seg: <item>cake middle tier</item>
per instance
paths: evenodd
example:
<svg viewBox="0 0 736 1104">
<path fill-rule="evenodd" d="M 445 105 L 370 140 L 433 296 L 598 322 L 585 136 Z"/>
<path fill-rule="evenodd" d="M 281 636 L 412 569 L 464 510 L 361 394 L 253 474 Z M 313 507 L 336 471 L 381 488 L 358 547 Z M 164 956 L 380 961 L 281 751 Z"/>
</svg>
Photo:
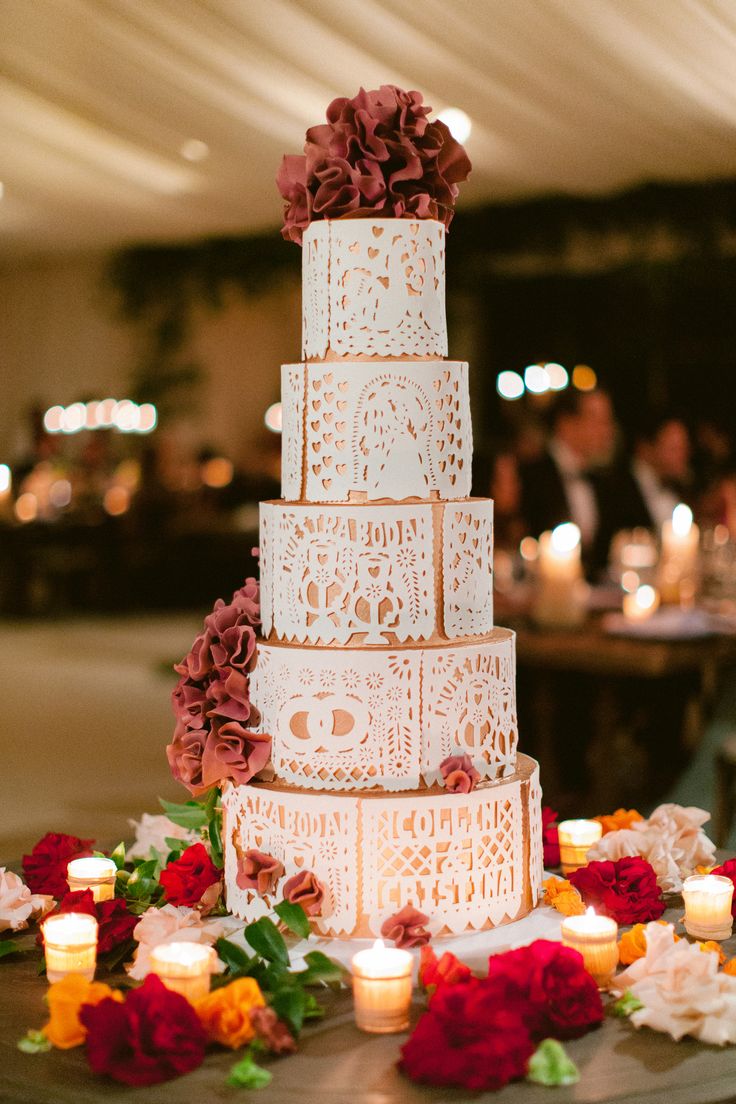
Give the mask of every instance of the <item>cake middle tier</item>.
<svg viewBox="0 0 736 1104">
<path fill-rule="evenodd" d="M 515 635 L 507 629 L 497 629 L 482 641 L 473 644 L 387 649 L 329 649 L 260 643 L 251 680 L 251 699 L 261 716 L 259 731 L 272 735 L 271 763 L 279 780 L 308 789 L 399 791 L 441 782 L 440 764 L 449 756 L 468 754 L 482 778 L 494 780 L 514 772 L 518 736 L 515 687 Z"/>
<path fill-rule="evenodd" d="M 301 643 L 387 645 L 408 642 L 453 640 L 487 635 L 493 628 L 493 502 L 485 498 L 457 502 L 320 506 L 277 502 L 260 503 L 260 562 L 262 630 L 264 637 Z"/>
</svg>

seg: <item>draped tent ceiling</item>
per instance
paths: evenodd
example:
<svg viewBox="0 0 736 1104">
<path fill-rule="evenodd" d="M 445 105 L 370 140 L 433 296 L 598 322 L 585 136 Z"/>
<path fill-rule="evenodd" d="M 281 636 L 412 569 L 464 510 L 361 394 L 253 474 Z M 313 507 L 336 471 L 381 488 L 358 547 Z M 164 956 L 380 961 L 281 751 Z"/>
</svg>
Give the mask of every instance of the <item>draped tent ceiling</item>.
<svg viewBox="0 0 736 1104">
<path fill-rule="evenodd" d="M 168 240 L 256 230 L 278 223 L 281 205 L 273 180 L 282 153 L 300 151 L 306 127 L 321 120 L 330 98 L 388 82 L 421 90 L 434 108 L 461 107 L 474 121 L 468 147 L 475 169 L 461 199 L 464 205 L 551 193 L 600 194 L 648 180 L 698 180 L 736 175 L 736 0 L 88 0 L 0 0 L 0 177 L 5 189 L 0 208 L 0 249 L 7 256 L 107 247 L 139 240 Z M 208 159 L 191 163 L 180 156 L 181 143 L 194 138 L 208 143 Z"/>
</svg>

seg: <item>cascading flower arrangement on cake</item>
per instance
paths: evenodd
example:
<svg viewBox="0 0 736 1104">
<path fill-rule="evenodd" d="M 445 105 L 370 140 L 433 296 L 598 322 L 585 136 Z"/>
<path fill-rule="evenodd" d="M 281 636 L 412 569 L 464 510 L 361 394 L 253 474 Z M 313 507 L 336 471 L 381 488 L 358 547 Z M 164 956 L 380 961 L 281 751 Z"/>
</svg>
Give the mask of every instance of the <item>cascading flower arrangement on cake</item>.
<svg viewBox="0 0 736 1104">
<path fill-rule="evenodd" d="M 283 237 L 301 244 L 304 229 L 314 220 L 383 214 L 387 217 L 412 217 L 438 220 L 449 228 L 460 183 L 467 179 L 471 166 L 465 150 L 452 136 L 445 122 L 428 119 L 432 109 L 424 103 L 420 93 L 385 85 L 374 91 L 361 90 L 354 98 L 337 97 L 326 110 L 327 123 L 308 128 L 303 155 L 285 155 L 276 180 L 286 205 Z"/>
</svg>

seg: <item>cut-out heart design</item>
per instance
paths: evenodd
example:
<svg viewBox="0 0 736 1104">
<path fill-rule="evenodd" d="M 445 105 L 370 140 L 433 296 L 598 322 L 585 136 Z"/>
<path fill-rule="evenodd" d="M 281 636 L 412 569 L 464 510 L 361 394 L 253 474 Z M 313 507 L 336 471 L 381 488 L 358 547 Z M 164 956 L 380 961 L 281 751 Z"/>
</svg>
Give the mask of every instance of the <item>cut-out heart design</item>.
<svg viewBox="0 0 736 1104">
<path fill-rule="evenodd" d="M 341 464 L 336 464 L 336 469 L 337 473 L 343 476 L 347 469 L 347 465 L 343 463 L 339 463 Z"/>
<path fill-rule="evenodd" d="M 323 435 L 323 439 L 327 445 L 328 444 L 332 443 L 334 437 L 334 433 L 326 433 Z"/>
<path fill-rule="evenodd" d="M 443 438 L 438 443 L 438 448 L 441 453 L 444 450 L 446 442 Z"/>
<path fill-rule="evenodd" d="M 457 446 L 458 450 L 462 450 L 462 445 L 463 443 L 461 438 L 458 438 L 457 442 Z"/>
<path fill-rule="evenodd" d="M 464 465 L 464 460 L 461 458 L 457 460 L 457 464 L 458 470 L 462 470 L 462 469 Z"/>
<path fill-rule="evenodd" d="M 351 253 L 356 254 L 360 252 L 360 244 L 356 241 L 349 245 L 348 248 Z"/>
<path fill-rule="evenodd" d="M 324 397 L 326 403 L 332 403 L 334 396 L 334 391 L 332 392 L 325 392 Z"/>
<path fill-rule="evenodd" d="M 377 277 L 377 282 L 381 284 L 385 289 L 389 289 L 390 282 L 389 277 Z"/>
<path fill-rule="evenodd" d="M 414 236 L 418 235 L 419 229 L 419 223 L 411 223 L 409 229 L 410 229 L 410 233 Z"/>
<path fill-rule="evenodd" d="M 315 476 L 318 476 L 322 469 L 322 465 L 320 464 L 313 464 L 312 466 L 312 470 Z"/>
<path fill-rule="evenodd" d="M 314 443 L 313 441 L 311 446 L 314 452 L 319 452 L 321 447 L 321 442 L 319 441 L 315 441 Z"/>
<path fill-rule="evenodd" d="M 450 482 L 452 486 L 454 486 L 456 482 L 456 475 L 451 473 L 450 478 Z"/>
<path fill-rule="evenodd" d="M 448 463 L 444 460 L 439 463 L 439 467 L 441 472 L 444 473 L 445 470 Z"/>
<path fill-rule="evenodd" d="M 436 391 L 439 391 L 441 386 L 441 380 L 436 378 L 433 382 L 433 386 Z"/>
<path fill-rule="evenodd" d="M 335 423 L 335 427 L 336 431 L 341 433 L 345 431 L 346 423 L 343 419 L 343 421 L 339 421 Z M 338 405 L 339 407 L 339 402 Z"/>
<path fill-rule="evenodd" d="M 316 411 L 320 409 L 321 405 L 321 400 L 312 400 L 312 408 Z"/>
<path fill-rule="evenodd" d="M 332 465 L 333 461 L 333 457 L 331 456 L 326 456 L 323 458 L 323 462 L 326 468 Z"/>
<path fill-rule="evenodd" d="M 450 380 L 451 372 L 447 369 L 444 373 L 445 382 L 449 382 Z"/>
<path fill-rule="evenodd" d="M 332 484 L 332 478 L 325 478 L 322 480 L 322 484 L 325 490 L 329 490 Z"/>
<path fill-rule="evenodd" d="M 350 383 L 346 380 L 338 382 L 338 389 L 343 393 L 347 391 Z"/>
<path fill-rule="evenodd" d="M 384 232 L 384 227 L 374 226 L 372 229 L 372 233 L 375 238 L 380 238 Z"/>
<path fill-rule="evenodd" d="M 335 440 L 335 447 L 340 451 L 344 450 L 346 443 L 345 439 Z"/>
<path fill-rule="evenodd" d="M 324 421 L 329 424 L 333 421 L 334 417 L 334 412 L 328 411 L 324 413 Z"/>
<path fill-rule="evenodd" d="M 332 383 L 333 377 L 333 372 L 329 372 L 324 374 L 323 379 L 325 384 L 328 385 Z"/>
<path fill-rule="evenodd" d="M 338 400 L 336 404 L 338 410 L 343 411 L 345 410 L 347 406 L 347 402 L 344 400 Z"/>
<path fill-rule="evenodd" d="M 368 255 L 371 259 L 375 259 L 375 257 L 379 255 L 380 251 L 379 249 L 368 246 Z"/>
<path fill-rule="evenodd" d="M 313 380 L 313 389 L 318 392 L 321 388 L 322 384 L 322 380 L 318 379 L 314 379 L 316 380 Z"/>
<path fill-rule="evenodd" d="M 315 432 L 319 429 L 320 425 L 320 421 L 318 420 L 314 420 L 310 422 L 311 427 Z"/>
</svg>

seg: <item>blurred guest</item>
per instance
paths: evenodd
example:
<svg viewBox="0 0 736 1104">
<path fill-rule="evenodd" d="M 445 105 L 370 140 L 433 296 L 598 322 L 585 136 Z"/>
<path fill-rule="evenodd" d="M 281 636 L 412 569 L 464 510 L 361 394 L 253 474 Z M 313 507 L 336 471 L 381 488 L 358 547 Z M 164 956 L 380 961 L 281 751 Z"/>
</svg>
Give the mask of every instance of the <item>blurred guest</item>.
<svg viewBox="0 0 736 1104">
<path fill-rule="evenodd" d="M 512 445 L 509 443 L 498 446 L 491 456 L 490 465 L 490 476 L 487 492 L 494 501 L 494 544 L 498 547 L 515 551 L 527 531 L 521 512 L 521 483 L 517 459 Z"/>
<path fill-rule="evenodd" d="M 521 506 L 527 532 L 535 536 L 566 521 L 572 521 L 580 528 L 583 552 L 589 556 L 593 549 L 599 526 L 600 508 L 594 473 L 609 460 L 614 445 L 615 427 L 611 403 L 607 394 L 600 390 L 583 392 L 571 389 L 560 396 L 553 410 L 552 435 L 543 454 L 537 459 L 522 466 L 520 472 L 522 491 Z"/>
</svg>

